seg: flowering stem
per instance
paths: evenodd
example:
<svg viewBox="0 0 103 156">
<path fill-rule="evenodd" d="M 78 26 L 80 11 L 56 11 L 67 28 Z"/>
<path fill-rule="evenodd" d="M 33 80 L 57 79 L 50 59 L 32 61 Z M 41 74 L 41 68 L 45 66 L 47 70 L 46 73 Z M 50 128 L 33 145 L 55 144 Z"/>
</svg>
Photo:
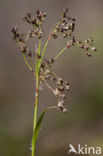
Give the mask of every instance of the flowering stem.
<svg viewBox="0 0 103 156">
<path fill-rule="evenodd" d="M 38 107 L 39 93 L 39 74 L 37 70 L 36 75 L 36 85 L 35 98 L 35 103 L 34 114 L 34 118 L 33 131 L 32 144 L 32 156 L 35 156 L 35 148 L 36 144 L 35 141 L 35 137 L 34 133 L 37 121 L 37 115 Z"/>
<path fill-rule="evenodd" d="M 36 74 L 36 84 L 35 97 L 35 102 L 34 113 L 34 117 L 33 130 L 32 144 L 32 156 L 35 156 L 35 150 L 36 146 L 35 137 L 34 133 L 35 135 L 35 129 L 37 122 L 37 117 L 38 107 L 39 93 L 39 67 L 38 62 L 39 61 L 35 60 L 35 64 L 36 64 L 35 68 Z M 38 53 L 39 55 L 41 51 L 41 42 L 39 39 Z"/>
<path fill-rule="evenodd" d="M 92 56 L 89 50 L 96 51 L 96 47 L 91 47 L 93 43 L 93 39 L 91 37 L 87 40 L 83 41 L 78 41 L 76 40 L 74 35 L 72 35 L 75 29 L 75 18 L 73 18 L 67 15 L 68 9 L 69 8 L 64 8 L 63 11 L 62 15 L 59 20 L 53 27 L 51 30 L 48 38 L 44 45 L 43 50 L 41 45 L 42 43 L 42 39 L 41 41 L 42 35 L 42 24 L 47 14 L 43 11 L 37 10 L 36 14 L 36 18 L 32 17 L 32 13 L 29 13 L 22 19 L 29 24 L 35 29 L 29 31 L 25 38 L 25 34 L 21 33 L 19 33 L 18 28 L 17 26 L 13 27 L 11 31 L 13 34 L 13 38 L 17 45 L 18 45 L 23 57 L 26 64 L 32 73 L 34 78 L 36 79 L 35 86 L 35 100 L 34 113 L 33 130 L 32 145 L 32 149 L 31 156 L 35 156 L 35 151 L 37 139 L 42 121 L 44 116 L 47 111 L 51 109 L 55 109 L 60 110 L 64 112 L 68 112 L 64 105 L 66 96 L 62 92 L 66 90 L 68 90 L 69 92 L 70 87 L 69 83 L 65 81 L 60 77 L 57 76 L 52 70 L 52 66 L 58 57 L 62 55 L 68 47 L 69 48 L 75 46 L 79 47 L 84 50 L 88 56 Z M 46 85 L 52 92 L 56 98 L 58 102 L 57 106 L 53 106 L 49 107 L 43 111 L 37 120 L 38 109 L 39 93 L 39 85 L 45 83 Z M 62 34 L 63 38 L 67 38 L 67 43 L 65 47 L 53 58 L 48 59 L 44 59 L 44 55 L 47 48 L 48 44 L 51 39 L 52 38 L 56 39 L 59 35 L 60 34 Z M 33 50 L 34 51 L 29 50 L 29 48 L 26 44 L 29 38 L 32 38 L 36 36 L 39 42 L 37 47 L 35 44 L 35 51 Z M 50 85 L 49 85 L 47 80 L 51 80 L 55 81 L 55 83 L 56 87 L 55 88 Z"/>
</svg>

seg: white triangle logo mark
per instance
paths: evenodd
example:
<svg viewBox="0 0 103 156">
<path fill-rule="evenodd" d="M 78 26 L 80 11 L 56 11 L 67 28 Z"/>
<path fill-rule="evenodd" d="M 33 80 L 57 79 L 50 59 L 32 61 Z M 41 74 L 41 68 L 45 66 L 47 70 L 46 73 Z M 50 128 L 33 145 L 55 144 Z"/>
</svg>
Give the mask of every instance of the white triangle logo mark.
<svg viewBox="0 0 103 156">
<path fill-rule="evenodd" d="M 78 153 L 72 144 L 68 145 L 70 146 L 70 151 L 69 149 L 68 154 L 72 153 L 70 152 Z"/>
</svg>

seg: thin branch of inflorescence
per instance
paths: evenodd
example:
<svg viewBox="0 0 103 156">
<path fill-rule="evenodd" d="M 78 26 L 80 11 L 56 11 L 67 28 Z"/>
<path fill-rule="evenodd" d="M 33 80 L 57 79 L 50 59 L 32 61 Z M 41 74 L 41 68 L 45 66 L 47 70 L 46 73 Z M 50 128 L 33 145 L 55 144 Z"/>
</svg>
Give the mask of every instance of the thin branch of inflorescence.
<svg viewBox="0 0 103 156">
<path fill-rule="evenodd" d="M 55 60 L 64 53 L 64 51 L 68 48 L 64 47 L 55 57 Z"/>
<path fill-rule="evenodd" d="M 32 73 L 33 70 L 29 63 L 28 62 L 26 58 L 25 54 L 22 54 L 23 57 L 26 64 Z"/>
</svg>

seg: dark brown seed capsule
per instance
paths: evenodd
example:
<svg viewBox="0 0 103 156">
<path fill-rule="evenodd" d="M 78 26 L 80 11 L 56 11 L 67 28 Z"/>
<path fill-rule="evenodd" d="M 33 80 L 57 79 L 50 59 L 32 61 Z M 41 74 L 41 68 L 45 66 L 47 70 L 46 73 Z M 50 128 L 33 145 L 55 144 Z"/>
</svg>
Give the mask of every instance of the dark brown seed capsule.
<svg viewBox="0 0 103 156">
<path fill-rule="evenodd" d="M 88 50 L 89 48 L 86 44 L 84 47 L 85 50 Z"/>
<path fill-rule="evenodd" d="M 18 30 L 18 27 L 16 26 L 12 28 L 11 33 L 12 31 L 15 35 Z"/>
<path fill-rule="evenodd" d="M 64 8 L 63 11 L 63 18 L 65 18 L 68 11 L 68 8 Z"/>
<path fill-rule="evenodd" d="M 63 79 L 62 78 L 58 78 L 58 83 L 61 84 L 63 83 Z"/>
<path fill-rule="evenodd" d="M 92 55 L 88 52 L 87 51 L 87 56 L 90 57 Z"/>
<path fill-rule="evenodd" d="M 84 49 L 84 45 L 80 45 L 81 48 Z"/>
<path fill-rule="evenodd" d="M 27 15 L 30 19 L 31 17 L 31 13 L 28 13 Z"/>
<path fill-rule="evenodd" d="M 76 19 L 74 18 L 72 18 L 72 21 L 76 21 Z"/>
<path fill-rule="evenodd" d="M 43 64 L 41 64 L 41 68 L 44 68 L 46 66 Z"/>
<path fill-rule="evenodd" d="M 57 38 L 57 34 L 53 33 L 55 34 L 52 34 L 52 36 L 55 40 Z"/>
<path fill-rule="evenodd" d="M 54 58 L 51 58 L 50 61 L 50 63 L 54 63 Z"/>
<path fill-rule="evenodd" d="M 32 24 L 36 26 L 38 26 L 36 18 L 33 18 L 32 20 Z"/>
<path fill-rule="evenodd" d="M 37 10 L 36 14 L 39 15 L 40 14 L 40 10 Z"/>
<path fill-rule="evenodd" d="M 46 62 L 49 66 L 50 62 L 48 59 L 47 60 L 46 58 Z"/>
<path fill-rule="evenodd" d="M 59 86 L 58 89 L 59 91 L 63 92 L 64 91 L 64 87 L 63 86 Z"/>
<path fill-rule="evenodd" d="M 53 81 L 56 81 L 55 77 L 54 79 L 53 77 Z"/>
<path fill-rule="evenodd" d="M 65 82 L 66 85 L 69 85 L 69 82 Z"/>
<path fill-rule="evenodd" d="M 40 59 L 41 59 L 41 55 L 37 54 L 37 58 Z"/>
<path fill-rule="evenodd" d="M 29 50 L 28 57 L 32 57 L 32 52 L 30 51 Z"/>
<path fill-rule="evenodd" d="M 28 48 L 24 46 L 22 46 L 21 44 L 20 49 L 22 53 L 26 53 Z"/>
</svg>

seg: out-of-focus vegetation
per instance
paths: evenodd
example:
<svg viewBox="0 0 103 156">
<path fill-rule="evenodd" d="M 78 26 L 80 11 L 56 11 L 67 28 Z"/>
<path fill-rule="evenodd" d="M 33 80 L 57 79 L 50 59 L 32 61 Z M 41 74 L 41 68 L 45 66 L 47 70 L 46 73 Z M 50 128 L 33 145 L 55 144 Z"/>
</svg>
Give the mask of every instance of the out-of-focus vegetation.
<svg viewBox="0 0 103 156">
<path fill-rule="evenodd" d="M 38 156 L 44 155 L 47 156 L 55 155 L 62 156 L 67 156 L 68 151 L 68 147 L 70 143 L 76 146 L 80 143 L 81 144 L 85 144 L 97 146 L 103 146 L 103 80 L 103 55 L 102 51 L 103 47 L 102 41 L 103 31 L 102 32 L 103 21 L 102 17 L 103 11 L 103 1 L 89 0 L 84 1 L 80 0 L 65 0 L 57 1 L 59 0 L 52 1 L 48 0 L 39 0 L 34 2 L 33 0 L 27 1 L 29 0 L 21 1 L 12 0 L 8 1 L 0 1 L 0 17 L 1 21 L 0 32 L 1 35 L 0 40 L 0 100 L 0 156 L 6 156 L 23 155 L 27 156 L 30 155 L 30 147 L 32 135 L 32 130 L 34 101 L 33 97 L 34 91 L 33 81 L 32 77 L 21 58 L 19 51 L 15 45 L 12 40 L 12 36 L 10 31 L 13 25 L 20 22 L 20 17 L 27 12 L 39 9 L 44 10 L 48 13 L 47 22 L 49 21 L 49 25 L 44 24 L 44 31 L 49 32 L 50 26 L 57 21 L 59 15 L 61 11 L 65 6 L 70 8 L 70 14 L 77 18 L 77 25 L 76 36 L 79 36 L 82 40 L 86 39 L 92 35 L 95 41 L 95 47 L 99 50 L 93 54 L 91 58 L 88 58 L 80 49 L 76 48 L 66 52 L 63 57 L 58 60 L 56 68 L 53 70 L 56 70 L 60 76 L 64 72 L 63 78 L 69 81 L 72 87 L 67 101 L 69 113 L 65 115 L 59 112 L 52 111 L 51 113 L 47 113 L 40 131 L 40 136 L 38 142 L 37 148 Z M 50 105 L 55 104 L 55 99 L 45 86 L 43 93 L 41 92 L 40 98 L 39 112 L 43 108 Z M 49 56 L 53 56 L 59 51 L 58 47 L 62 48 L 64 44 L 64 40 L 60 39 L 53 41 L 49 44 L 47 54 Z M 46 40 L 47 36 L 44 36 Z M 72 156 L 74 154 L 69 154 Z"/>
</svg>

